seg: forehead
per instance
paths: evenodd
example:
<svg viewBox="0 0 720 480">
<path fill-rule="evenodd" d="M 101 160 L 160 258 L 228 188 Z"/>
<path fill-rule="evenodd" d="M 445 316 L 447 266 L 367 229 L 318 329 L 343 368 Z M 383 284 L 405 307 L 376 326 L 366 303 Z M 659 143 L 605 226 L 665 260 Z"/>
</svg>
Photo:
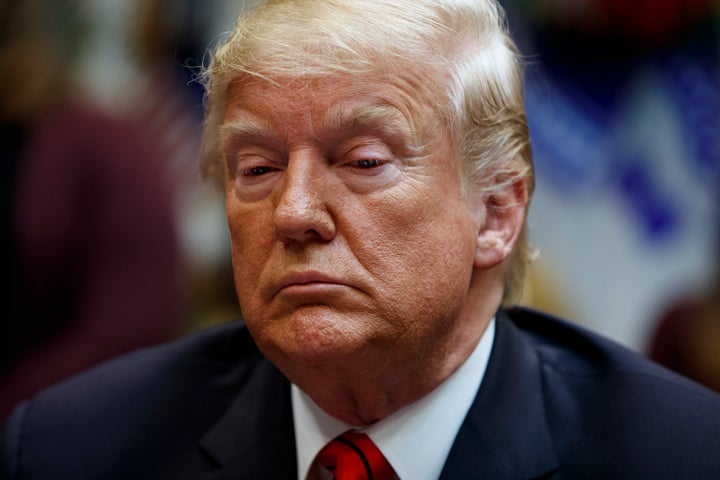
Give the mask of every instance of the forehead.
<svg viewBox="0 0 720 480">
<path fill-rule="evenodd" d="M 382 125 L 410 137 L 421 136 L 436 119 L 426 93 L 416 83 L 397 77 L 389 78 L 360 77 L 353 75 L 343 75 L 301 79 L 275 79 L 271 81 L 263 79 L 239 79 L 232 83 L 228 91 L 228 100 L 224 124 L 255 123 L 258 129 L 301 124 L 310 125 L 319 130 L 330 130 L 354 128 L 361 129 Z"/>
</svg>

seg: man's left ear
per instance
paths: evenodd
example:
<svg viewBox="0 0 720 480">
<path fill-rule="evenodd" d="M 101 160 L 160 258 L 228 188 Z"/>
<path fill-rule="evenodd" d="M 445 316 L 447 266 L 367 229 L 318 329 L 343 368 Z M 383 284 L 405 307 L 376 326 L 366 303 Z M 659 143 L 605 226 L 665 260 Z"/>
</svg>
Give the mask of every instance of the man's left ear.
<svg viewBox="0 0 720 480">
<path fill-rule="evenodd" d="M 526 180 L 522 178 L 511 183 L 499 190 L 486 195 L 478 211 L 478 221 L 479 225 L 476 248 L 474 266 L 479 269 L 489 269 L 499 264 L 510 255 L 522 230 L 525 219 L 528 200 L 528 193 Z"/>
</svg>

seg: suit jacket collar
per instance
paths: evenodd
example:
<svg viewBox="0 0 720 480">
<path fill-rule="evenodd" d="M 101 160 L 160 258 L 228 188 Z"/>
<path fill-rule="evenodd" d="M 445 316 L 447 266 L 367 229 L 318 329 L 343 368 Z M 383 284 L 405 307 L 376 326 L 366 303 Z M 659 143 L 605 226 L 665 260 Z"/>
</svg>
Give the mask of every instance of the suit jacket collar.
<svg viewBox="0 0 720 480">
<path fill-rule="evenodd" d="M 460 430 L 443 469 L 440 479 L 474 478 L 511 479 L 529 479 L 541 477 L 557 469 L 558 463 L 548 428 L 544 405 L 540 361 L 534 348 L 503 312 L 499 311 L 496 317 L 496 336 L 484 380 Z M 207 475 L 206 480 L 236 479 L 295 479 L 297 475 L 293 421 L 289 381 L 266 359 L 261 357 L 248 367 L 244 386 L 224 416 L 201 441 L 201 447 L 218 468 Z"/>
<path fill-rule="evenodd" d="M 242 389 L 220 421 L 200 440 L 200 447 L 217 467 L 206 474 L 205 479 L 219 480 L 226 479 L 240 480 L 273 479 L 293 479 L 297 477 L 294 431 L 289 382 L 271 363 L 262 357 L 258 357 L 257 361 L 247 367 L 248 373 Z"/>
<path fill-rule="evenodd" d="M 503 311 L 499 311 L 496 317 L 496 336 L 485 377 L 474 402 L 462 425 L 445 465 L 441 479 L 467 478 L 518 479 L 538 478 L 558 468 L 557 458 L 549 432 L 543 400 L 543 389 L 541 375 L 541 364 L 534 348 L 514 325 Z"/>
</svg>

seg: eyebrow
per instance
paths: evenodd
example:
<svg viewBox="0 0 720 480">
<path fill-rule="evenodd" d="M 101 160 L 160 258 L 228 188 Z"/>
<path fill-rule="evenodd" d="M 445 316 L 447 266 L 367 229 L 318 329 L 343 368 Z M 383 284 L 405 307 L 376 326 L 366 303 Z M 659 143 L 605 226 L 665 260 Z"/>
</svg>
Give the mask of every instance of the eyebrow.
<svg viewBox="0 0 720 480">
<path fill-rule="evenodd" d="M 365 105 L 348 108 L 340 105 L 333 105 L 325 113 L 322 120 L 322 127 L 325 131 L 334 132 L 342 132 L 343 136 L 352 136 L 364 131 L 373 131 L 389 138 L 402 138 L 407 148 L 415 151 L 419 150 L 421 146 L 411 126 L 399 110 L 389 105 Z M 220 126 L 220 152 L 223 156 L 227 147 L 234 138 L 272 138 L 273 130 L 268 126 L 256 120 L 249 118 L 239 118 Z"/>
<path fill-rule="evenodd" d="M 348 108 L 338 105 L 334 105 L 328 109 L 323 120 L 323 128 L 327 131 L 346 131 L 350 135 L 362 130 L 373 130 L 392 137 L 399 136 L 409 141 L 414 139 L 414 133 L 406 119 L 395 107 L 381 105 L 359 106 L 352 108 Z"/>
<path fill-rule="evenodd" d="M 256 137 L 260 138 L 265 137 L 270 137 L 272 130 L 267 126 L 257 121 L 246 118 L 242 118 L 220 125 L 220 155 L 225 156 L 227 148 L 234 139 L 245 137 L 245 138 Z"/>
<path fill-rule="evenodd" d="M 347 109 L 337 105 L 333 105 L 327 110 L 323 120 L 323 128 L 327 131 L 339 131 L 348 130 L 379 129 L 391 134 L 400 134 L 406 136 L 410 136 L 411 131 L 408 124 L 398 110 L 385 106 L 365 106 Z M 272 136 L 272 132 L 270 128 L 257 121 L 245 118 L 241 118 L 221 125 L 220 130 L 220 138 L 224 142 L 235 136 L 254 137 Z"/>
<path fill-rule="evenodd" d="M 270 128 L 256 121 L 248 119 L 239 119 L 220 125 L 220 140 L 223 145 L 233 137 L 239 136 L 250 137 L 265 137 L 269 136 L 273 133 Z"/>
</svg>

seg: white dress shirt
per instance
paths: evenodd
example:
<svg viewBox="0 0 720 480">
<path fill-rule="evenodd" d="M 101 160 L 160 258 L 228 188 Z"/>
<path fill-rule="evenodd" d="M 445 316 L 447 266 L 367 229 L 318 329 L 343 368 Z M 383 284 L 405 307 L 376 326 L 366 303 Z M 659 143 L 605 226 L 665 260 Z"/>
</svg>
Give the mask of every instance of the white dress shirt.
<svg viewBox="0 0 720 480">
<path fill-rule="evenodd" d="M 472 353 L 461 367 L 430 393 L 386 418 L 368 427 L 357 428 L 330 416 L 317 406 L 308 395 L 292 384 L 292 400 L 298 467 L 298 480 L 308 480 L 315 456 L 328 441 L 345 431 L 354 428 L 367 434 L 387 458 L 400 479 L 425 480 L 434 480 L 438 478 L 460 427 L 476 395 L 485 373 L 495 333 L 495 320 L 493 319 Z"/>
</svg>

